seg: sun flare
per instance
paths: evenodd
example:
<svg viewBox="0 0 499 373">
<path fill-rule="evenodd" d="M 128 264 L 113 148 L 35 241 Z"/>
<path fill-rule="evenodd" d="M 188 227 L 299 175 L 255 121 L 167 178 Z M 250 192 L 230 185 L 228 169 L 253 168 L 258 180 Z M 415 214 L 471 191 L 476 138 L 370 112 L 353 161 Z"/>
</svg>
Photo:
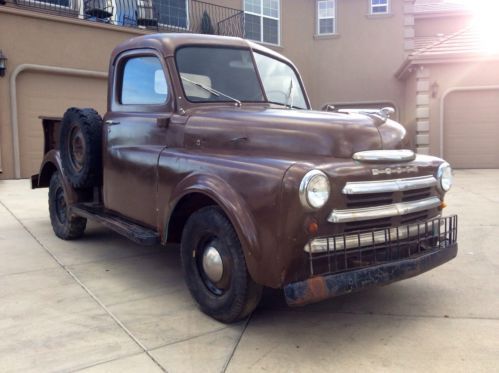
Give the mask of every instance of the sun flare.
<svg viewBox="0 0 499 373">
<path fill-rule="evenodd" d="M 499 23 L 496 16 L 499 14 L 499 0 L 445 0 L 449 3 L 459 3 L 470 9 L 473 14 L 473 22 L 471 26 L 473 30 L 478 34 L 479 40 L 479 47 L 482 52 L 488 54 L 499 53 Z"/>
</svg>

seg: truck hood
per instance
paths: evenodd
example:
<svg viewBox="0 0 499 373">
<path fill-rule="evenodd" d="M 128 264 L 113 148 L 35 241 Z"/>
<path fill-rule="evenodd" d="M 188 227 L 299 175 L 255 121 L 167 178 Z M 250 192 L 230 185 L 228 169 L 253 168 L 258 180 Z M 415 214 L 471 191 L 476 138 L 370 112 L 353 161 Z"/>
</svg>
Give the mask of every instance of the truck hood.
<svg viewBox="0 0 499 373">
<path fill-rule="evenodd" d="M 237 148 L 244 150 L 271 153 L 290 153 L 343 158 L 350 158 L 355 152 L 367 150 L 392 149 L 403 148 L 406 144 L 406 131 L 401 125 L 390 120 L 386 122 L 375 116 L 358 114 L 350 114 L 304 110 L 294 110 L 270 108 L 237 108 L 205 107 L 189 111 L 189 117 L 185 133 L 185 146 L 195 148 Z"/>
</svg>

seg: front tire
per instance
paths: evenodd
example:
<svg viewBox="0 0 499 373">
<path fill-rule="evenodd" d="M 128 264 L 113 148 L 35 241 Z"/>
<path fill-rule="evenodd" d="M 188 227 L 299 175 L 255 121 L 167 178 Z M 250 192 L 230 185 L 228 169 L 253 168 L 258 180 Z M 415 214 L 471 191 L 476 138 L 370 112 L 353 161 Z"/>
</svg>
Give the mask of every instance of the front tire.
<svg viewBox="0 0 499 373">
<path fill-rule="evenodd" d="M 240 242 L 232 225 L 221 209 L 215 206 L 208 206 L 193 213 L 187 222 L 182 234 L 181 251 L 182 264 L 186 283 L 193 297 L 197 302 L 204 313 L 224 323 L 231 323 L 242 319 L 249 315 L 257 306 L 261 298 L 262 286 L 255 283 L 249 275 L 246 265 Z"/>
<path fill-rule="evenodd" d="M 80 217 L 70 216 L 66 196 L 58 172 L 54 172 L 51 178 L 49 188 L 49 208 L 50 218 L 54 233 L 61 239 L 68 240 L 80 238 L 84 233 L 86 226 L 87 219 Z"/>
</svg>

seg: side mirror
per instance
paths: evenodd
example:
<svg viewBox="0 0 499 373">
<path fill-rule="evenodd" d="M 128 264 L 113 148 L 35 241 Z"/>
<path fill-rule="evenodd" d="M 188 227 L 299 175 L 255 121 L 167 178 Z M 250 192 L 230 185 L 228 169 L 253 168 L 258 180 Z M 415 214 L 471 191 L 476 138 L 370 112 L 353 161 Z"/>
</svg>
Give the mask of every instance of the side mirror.
<svg viewBox="0 0 499 373">
<path fill-rule="evenodd" d="M 331 111 L 335 111 L 335 106 L 330 104 L 325 104 L 327 105 L 323 106 L 322 111 L 326 111 L 327 112 Z"/>
</svg>

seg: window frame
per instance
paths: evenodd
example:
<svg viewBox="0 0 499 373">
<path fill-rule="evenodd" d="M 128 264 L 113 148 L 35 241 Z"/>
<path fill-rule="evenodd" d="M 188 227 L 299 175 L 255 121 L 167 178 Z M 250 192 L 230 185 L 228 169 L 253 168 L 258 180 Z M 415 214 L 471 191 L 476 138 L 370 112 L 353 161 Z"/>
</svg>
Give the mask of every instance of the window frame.
<svg viewBox="0 0 499 373">
<path fill-rule="evenodd" d="M 337 4 L 336 0 L 316 0 L 316 35 L 320 37 L 322 36 L 326 36 L 337 35 Z M 333 15 L 330 17 L 320 17 L 319 3 L 323 2 L 327 2 L 330 1 L 333 3 Z M 321 33 L 320 30 L 320 21 L 324 19 L 333 19 L 333 32 L 331 33 Z"/>
<path fill-rule="evenodd" d="M 113 64 L 114 66 L 111 97 L 111 112 L 140 112 L 144 113 L 163 112 L 173 112 L 174 93 L 172 83 L 171 75 L 164 59 L 158 51 L 150 49 L 140 49 L 136 50 L 126 50 L 116 57 Z M 127 61 L 133 58 L 139 58 L 142 57 L 154 57 L 158 59 L 164 73 L 168 89 L 166 100 L 162 103 L 158 104 L 121 104 L 121 97 L 123 82 L 123 78 L 124 68 Z"/>
<path fill-rule="evenodd" d="M 373 4 L 373 0 L 369 0 L 369 14 L 374 16 L 379 15 L 386 15 L 391 13 L 391 5 L 390 0 L 382 0 L 386 2 L 386 4 Z M 374 12 L 374 9 L 377 8 L 383 7 L 386 6 L 386 11 L 384 12 Z"/>
<path fill-rule="evenodd" d="M 247 38 L 245 34 L 244 37 L 250 40 L 258 42 L 264 44 L 275 46 L 281 46 L 281 0 L 277 0 L 278 7 L 277 9 L 278 15 L 276 19 L 276 17 L 268 16 L 263 14 L 263 0 L 257 0 L 260 1 L 261 13 L 257 13 L 250 11 L 246 11 L 246 0 L 242 0 L 243 2 L 243 10 L 245 15 L 248 14 L 254 16 L 260 17 L 260 40 L 252 39 Z M 278 39 L 276 44 L 274 43 L 264 41 L 264 34 L 263 19 L 265 18 L 277 21 L 277 33 Z"/>
</svg>

